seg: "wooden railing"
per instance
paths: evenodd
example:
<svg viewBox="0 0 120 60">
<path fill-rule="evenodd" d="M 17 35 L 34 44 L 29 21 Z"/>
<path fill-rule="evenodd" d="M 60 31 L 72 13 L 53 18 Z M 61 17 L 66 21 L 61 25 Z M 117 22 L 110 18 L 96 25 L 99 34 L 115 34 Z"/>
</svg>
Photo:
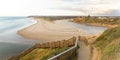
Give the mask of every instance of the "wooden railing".
<svg viewBox="0 0 120 60">
<path fill-rule="evenodd" d="M 77 36 L 76 40 L 75 45 L 72 47 L 62 52 L 61 53 L 50 58 L 47 60 L 71 60 L 76 57 L 77 57 L 78 42 L 79 38 Z"/>
<path fill-rule="evenodd" d="M 71 53 L 72 52 L 77 50 L 76 49 L 75 50 L 76 46 L 73 45 L 76 45 L 75 42 L 76 42 L 76 38 L 74 37 L 71 38 L 67 40 L 55 41 L 51 42 L 43 43 L 42 44 L 38 43 L 28 49 L 25 50 L 19 54 L 11 57 L 7 60 L 18 60 L 23 57 L 27 54 L 34 50 L 34 49 L 39 48 L 49 49 L 60 48 L 69 47 L 74 46 L 75 47 L 70 48 Z M 69 55 L 71 55 L 70 53 Z"/>
</svg>

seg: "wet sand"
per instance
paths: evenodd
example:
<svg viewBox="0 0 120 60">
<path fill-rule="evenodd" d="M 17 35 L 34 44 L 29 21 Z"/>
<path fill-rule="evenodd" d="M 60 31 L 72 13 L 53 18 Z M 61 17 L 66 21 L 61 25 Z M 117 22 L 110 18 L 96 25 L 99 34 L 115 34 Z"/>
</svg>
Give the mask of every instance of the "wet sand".
<svg viewBox="0 0 120 60">
<path fill-rule="evenodd" d="M 79 34 L 85 35 L 85 33 L 81 31 L 74 27 L 68 25 L 63 22 L 61 21 L 63 20 L 50 21 L 42 19 L 33 19 L 37 21 L 37 23 L 32 25 L 28 27 L 18 31 L 18 34 L 25 38 L 36 40 L 50 41 L 54 41 L 59 40 L 68 39 L 74 36 L 76 36 L 81 35 Z"/>
</svg>

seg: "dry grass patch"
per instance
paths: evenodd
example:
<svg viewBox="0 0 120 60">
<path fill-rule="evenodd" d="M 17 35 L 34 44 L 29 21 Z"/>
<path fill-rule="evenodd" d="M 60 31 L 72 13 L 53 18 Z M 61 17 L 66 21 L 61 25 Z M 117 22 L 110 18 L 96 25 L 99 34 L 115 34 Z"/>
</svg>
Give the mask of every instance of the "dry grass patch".
<svg viewBox="0 0 120 60">
<path fill-rule="evenodd" d="M 64 48 L 58 49 L 60 48 L 52 49 L 44 49 L 39 48 L 35 49 L 31 52 L 20 59 L 21 60 L 46 60 L 51 57 L 67 49 L 68 48 Z"/>
</svg>

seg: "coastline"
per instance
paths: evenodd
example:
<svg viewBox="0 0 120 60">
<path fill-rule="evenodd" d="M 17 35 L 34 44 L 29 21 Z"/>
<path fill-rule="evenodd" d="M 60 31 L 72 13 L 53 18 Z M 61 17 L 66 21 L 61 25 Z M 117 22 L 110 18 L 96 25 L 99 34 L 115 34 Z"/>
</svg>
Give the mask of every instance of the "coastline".
<svg viewBox="0 0 120 60">
<path fill-rule="evenodd" d="M 6 22 L 2 21 L 4 22 L 0 22 L 4 24 L 2 26 L 5 28 L 0 28 L 1 29 L 0 32 L 1 30 L 0 38 L 0 42 L 9 43 L 11 43 L 16 44 L 14 43 L 23 44 L 33 44 L 37 41 L 35 41 L 31 39 L 26 39 L 22 37 L 18 34 L 17 35 L 18 30 L 20 30 L 32 25 L 36 23 L 36 21 L 26 17 L 21 17 L 20 19 L 18 18 L 14 18 L 10 17 L 13 18 L 11 19 L 10 20 L 8 19 L 4 21 Z M 7 21 L 12 21 L 12 20 L 13 19 L 14 21 L 11 23 L 7 23 Z M 6 18 L 6 17 L 5 16 L 5 18 Z M 6 24 L 8 25 L 5 25 Z"/>
<path fill-rule="evenodd" d="M 97 24 L 89 23 L 81 23 L 79 24 L 83 24 L 91 26 L 101 27 L 108 28 L 112 28 L 109 26 L 107 26 L 99 24 L 95 23 Z"/>
<path fill-rule="evenodd" d="M 56 41 L 61 40 L 68 39 L 74 36 L 79 36 L 79 33 L 85 34 L 84 33 L 80 31 L 73 27 L 69 26 L 66 24 L 65 24 L 58 20 L 54 21 L 48 21 L 44 19 L 36 18 L 38 19 L 33 18 L 33 20 L 38 21 L 36 23 L 29 26 L 18 31 L 17 33 L 24 38 L 35 40 L 41 40 L 46 42 L 51 41 Z"/>
<path fill-rule="evenodd" d="M 34 19 L 36 18 L 32 19 L 36 21 L 36 23 L 29 26 L 25 28 L 23 28 L 23 29 L 18 31 L 17 33 L 20 35 L 24 38 L 35 40 L 40 41 L 49 42 L 54 41 L 58 41 L 71 38 L 71 37 L 76 36 L 81 36 L 79 35 L 83 34 L 87 37 L 90 36 L 85 33 L 83 32 L 85 31 L 81 31 L 74 27 L 68 25 L 64 23 L 62 22 L 64 21 L 58 20 L 53 21 L 37 18 L 38 19 Z M 83 52 L 85 50 L 89 50 L 91 49 L 86 47 L 81 49 L 83 49 Z M 93 55 L 91 54 L 95 55 L 94 54 L 89 52 L 86 54 L 91 55 L 89 54 Z M 93 41 L 92 42 L 90 41 L 87 42 L 92 43 Z M 93 57 L 91 56 L 91 58 L 95 58 Z M 87 57 L 90 58 L 90 56 Z M 84 55 L 79 55 L 82 56 Z"/>
<path fill-rule="evenodd" d="M 108 25 L 106 24 L 106 25 L 103 25 L 98 23 L 83 23 L 83 24 L 89 25 L 89 26 L 96 26 L 96 27 L 114 28 L 114 27 L 117 27 L 117 25 Z M 81 23 L 82 24 L 82 23 Z"/>
<path fill-rule="evenodd" d="M 35 21 L 26 17 L 4 17 L 2 18 L 0 23 L 2 23 L 0 30 L 1 34 L 0 35 L 0 46 L 1 44 L 0 49 L 0 54 L 1 52 L 0 56 L 0 60 L 9 60 L 7 59 L 13 55 L 19 54 L 21 52 L 35 44 L 36 41 L 30 39 L 26 39 L 22 37 L 18 34 L 17 33 L 18 30 L 25 28 L 35 23 Z"/>
<path fill-rule="evenodd" d="M 100 27 L 109 28 L 107 29 L 117 27 L 119 25 L 108 25 L 110 24 L 106 25 L 108 24 L 104 25 L 106 24 L 93 23 L 86 23 L 76 22 L 72 20 L 70 21 L 73 22 L 80 24 L 78 23 L 82 24 L 92 26 Z"/>
<path fill-rule="evenodd" d="M 26 28 L 32 25 L 37 23 L 38 22 L 29 18 L 26 19 L 31 19 L 29 20 L 33 23 L 29 23 L 29 24 L 18 29 L 19 30 Z"/>
</svg>

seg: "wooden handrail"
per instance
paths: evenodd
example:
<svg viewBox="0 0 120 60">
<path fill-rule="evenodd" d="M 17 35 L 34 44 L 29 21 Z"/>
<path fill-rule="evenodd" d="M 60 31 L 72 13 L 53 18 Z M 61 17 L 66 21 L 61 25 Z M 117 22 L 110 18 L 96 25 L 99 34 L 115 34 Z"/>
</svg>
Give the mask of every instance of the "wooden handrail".
<svg viewBox="0 0 120 60">
<path fill-rule="evenodd" d="M 72 50 L 77 48 L 78 44 L 78 40 L 79 38 L 77 36 L 76 40 L 75 45 L 72 47 L 56 55 L 48 59 L 49 60 L 54 60 L 59 57 Z M 76 53 L 76 52 L 75 51 L 75 53 Z"/>
<path fill-rule="evenodd" d="M 33 47 L 31 47 L 31 48 L 27 49 L 22 52 L 20 54 L 10 57 L 8 60 L 19 60 L 21 57 L 25 56 L 27 54 L 37 48 L 56 48 L 55 46 L 54 47 L 51 47 L 51 45 L 49 46 L 48 45 L 47 46 L 45 44 L 48 44 L 48 43 L 43 43 L 43 44 L 38 43 L 38 44 L 33 45 Z M 57 48 L 63 48 L 63 47 L 74 46 L 64 51 L 65 51 L 47 60 L 53 60 L 55 58 L 66 54 L 64 54 L 72 50 L 74 50 L 74 51 L 72 51 L 72 52 L 76 51 L 75 49 L 76 49 L 77 45 L 78 38 L 75 38 L 75 37 L 72 38 L 65 41 L 70 41 L 69 43 L 70 43 L 70 44 L 68 44 L 68 46 L 63 46 L 61 47 L 61 46 L 59 46 Z M 62 42 L 61 43 L 64 44 L 64 43 L 62 43 L 62 42 L 65 42 L 62 40 Z M 71 41 L 73 41 L 71 42 Z M 71 43 L 73 43 L 71 44 Z M 71 40 L 72 39 L 72 40 Z M 76 40 L 75 39 L 76 39 Z M 59 42 L 59 41 L 58 41 Z M 52 43 L 51 43 L 52 44 Z M 53 46 L 53 45 L 52 46 Z"/>
</svg>

